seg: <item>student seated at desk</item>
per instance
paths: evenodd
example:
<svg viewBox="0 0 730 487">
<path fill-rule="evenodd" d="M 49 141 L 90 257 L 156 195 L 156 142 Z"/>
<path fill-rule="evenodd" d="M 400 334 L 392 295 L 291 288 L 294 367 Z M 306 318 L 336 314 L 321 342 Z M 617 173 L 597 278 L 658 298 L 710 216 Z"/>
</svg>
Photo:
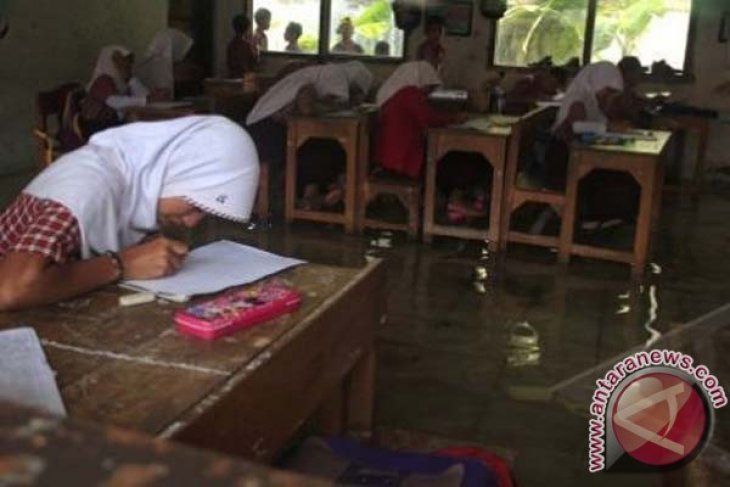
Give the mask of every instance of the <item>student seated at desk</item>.
<svg viewBox="0 0 730 487">
<path fill-rule="evenodd" d="M 176 29 L 166 27 L 155 35 L 139 63 L 135 65 L 135 76 L 147 87 L 152 90 L 159 90 L 166 93 L 168 99 L 174 98 L 175 76 L 175 71 L 185 59 L 193 45 L 194 40 L 186 34 Z"/>
<path fill-rule="evenodd" d="M 551 100 L 562 91 L 564 90 L 567 80 L 567 74 L 563 68 L 557 67 L 553 67 L 548 69 L 540 69 L 533 73 L 519 79 L 505 94 L 505 100 L 504 113 L 511 114 L 523 114 L 535 107 L 537 102 Z"/>
<path fill-rule="evenodd" d="M 87 93 L 80 105 L 79 126 L 81 132 L 77 146 L 79 146 L 93 134 L 102 130 L 118 125 L 123 122 L 122 110 L 129 107 L 142 106 L 147 104 L 148 99 L 156 99 L 165 95 L 157 92 L 152 93 L 136 78 L 132 78 L 132 68 L 134 61 L 134 55 L 130 50 L 122 46 L 108 46 L 101 49 L 91 80 L 87 86 Z"/>
<path fill-rule="evenodd" d="M 289 74 L 275 84 L 260 98 L 247 117 L 246 123 L 259 151 L 260 159 L 276 169 L 283 168 L 286 157 L 286 117 L 291 114 L 311 115 L 344 108 L 359 103 L 372 85 L 373 76 L 362 63 L 355 61 L 348 63 L 306 67 Z M 303 199 L 303 206 L 318 206 L 321 194 L 325 193 L 322 203 L 331 206 L 336 205 L 343 197 L 342 185 L 338 182 L 342 166 L 339 156 L 340 147 L 336 140 L 313 140 L 303 146 L 299 153 L 298 180 L 299 194 Z"/>
<path fill-rule="evenodd" d="M 623 77 L 619 69 L 611 62 L 598 62 L 584 67 L 570 85 L 562 101 L 553 130 L 553 142 L 548 150 L 547 160 L 548 164 L 547 172 L 548 186 L 555 188 L 564 188 L 566 183 L 566 175 L 569 156 L 569 145 L 573 138 L 573 123 L 580 121 L 584 121 L 623 125 L 624 118 L 621 109 L 621 101 L 624 85 Z M 583 181 L 582 188 L 583 197 L 582 214 L 584 220 L 606 221 L 618 218 L 624 220 L 632 218 L 638 205 L 638 193 L 629 174 L 607 171 L 596 171 Z"/>
<path fill-rule="evenodd" d="M 464 121 L 467 117 L 463 114 L 440 112 L 431 107 L 428 100 L 428 94 L 441 85 L 441 80 L 433 66 L 426 61 L 416 61 L 403 64 L 388 78 L 377 93 L 376 102 L 380 109 L 376 138 L 375 160 L 384 173 L 416 180 L 421 178 L 426 154 L 426 133 L 429 128 L 440 127 Z M 441 175 L 452 182 L 456 175 L 451 174 L 453 165 Z M 460 167 L 456 172 L 461 172 L 464 168 Z"/>
<path fill-rule="evenodd" d="M 234 17 L 232 21 L 232 25 L 235 35 L 233 39 L 228 43 L 226 54 L 228 73 L 231 78 L 243 78 L 245 74 L 255 71 L 259 63 L 259 58 L 257 50 L 249 33 L 250 25 L 250 20 L 244 14 L 239 14 Z"/>
<path fill-rule="evenodd" d="M 207 213 L 243 223 L 249 218 L 258 185 L 258 159 L 252 139 L 237 125 L 220 116 L 194 116 L 162 122 L 130 124 L 96 134 L 86 146 L 65 155 L 38 175 L 0 216 L 0 309 L 7 310 L 43 305 L 69 299 L 122 279 L 153 279 L 175 273 L 182 266 L 188 250 L 185 244 L 160 237 L 142 241 L 162 225 L 193 228 Z"/>
</svg>

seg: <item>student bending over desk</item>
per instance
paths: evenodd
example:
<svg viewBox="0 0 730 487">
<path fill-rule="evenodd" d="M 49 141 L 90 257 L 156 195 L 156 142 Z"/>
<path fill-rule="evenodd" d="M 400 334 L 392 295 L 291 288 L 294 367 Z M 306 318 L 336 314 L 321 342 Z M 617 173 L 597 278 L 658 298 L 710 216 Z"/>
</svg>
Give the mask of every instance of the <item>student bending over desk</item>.
<svg viewBox="0 0 730 487">
<path fill-rule="evenodd" d="M 37 176 L 21 194 L 0 216 L 0 309 L 7 310 L 42 305 L 68 299 L 122 279 L 152 279 L 175 273 L 182 265 L 188 250 L 185 244 L 160 237 L 142 242 L 145 237 L 157 231 L 159 224 L 193 228 L 207 213 L 236 221 L 249 219 L 258 184 L 258 161 L 255 148 L 249 136 L 236 124 L 218 116 L 196 116 L 161 122 L 131 124 L 96 134 L 86 146 L 64 156 Z"/>
<path fill-rule="evenodd" d="M 376 102 L 380 108 L 379 123 L 377 128 L 375 158 L 382 171 L 411 179 L 420 179 L 424 165 L 426 153 L 426 130 L 464 121 L 467 117 L 463 114 L 439 112 L 430 106 L 427 98 L 428 94 L 441 84 L 441 80 L 432 65 L 425 61 L 416 61 L 403 64 L 387 79 L 378 92 Z M 442 189 L 454 199 L 451 206 L 456 212 L 456 206 L 466 211 L 460 200 L 462 192 L 457 190 L 464 182 L 474 181 L 471 161 L 460 158 L 440 165 Z"/>
<path fill-rule="evenodd" d="M 564 188 L 569 154 L 569 144 L 573 137 L 573 124 L 579 121 L 600 122 L 610 124 L 620 123 L 626 118 L 622 110 L 622 102 L 624 83 L 621 71 L 611 62 L 598 62 L 584 67 L 569 86 L 563 99 L 553 130 L 554 141 L 548 151 L 548 183 L 551 187 Z M 603 222 L 618 218 L 624 220 L 633 218 L 638 207 L 639 194 L 629 174 L 606 171 L 595 171 L 583 181 L 581 213 L 584 220 Z"/>
<path fill-rule="evenodd" d="M 99 54 L 91 80 L 87 86 L 87 93 L 80 105 L 79 127 L 82 133 L 76 135 L 77 140 L 70 144 L 75 148 L 81 146 L 92 134 L 123 123 L 120 113 L 123 108 L 146 105 L 148 100 L 164 99 L 165 95 L 157 90 L 152 93 L 136 78 L 132 77 L 132 68 L 134 61 L 134 55 L 127 47 L 113 45 L 104 47 Z"/>
<path fill-rule="evenodd" d="M 258 101 L 248 116 L 246 122 L 259 151 L 260 158 L 275 168 L 283 168 L 286 155 L 286 117 L 291 114 L 311 115 L 343 108 L 360 103 L 370 90 L 374 76 L 361 62 L 354 61 L 341 64 L 331 64 L 302 68 L 286 76 L 271 87 Z M 300 151 L 298 173 L 298 192 L 306 206 L 316 205 L 322 191 L 326 193 L 323 199 L 324 204 L 332 206 L 342 199 L 343 191 L 336 181 L 343 170 L 339 155 L 340 146 L 336 141 L 316 139 L 305 144 Z"/>
</svg>

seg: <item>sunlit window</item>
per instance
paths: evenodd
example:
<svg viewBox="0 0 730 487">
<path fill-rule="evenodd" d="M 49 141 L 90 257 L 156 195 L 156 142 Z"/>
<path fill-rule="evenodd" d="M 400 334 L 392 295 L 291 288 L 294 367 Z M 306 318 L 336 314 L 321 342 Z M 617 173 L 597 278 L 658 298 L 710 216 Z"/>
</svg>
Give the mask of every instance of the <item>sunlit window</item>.
<svg viewBox="0 0 730 487">
<path fill-rule="evenodd" d="M 684 70 L 692 5 L 692 0 L 508 0 L 508 9 L 505 15 L 498 23 L 494 55 L 494 64 L 504 66 L 525 66 L 549 59 L 556 65 L 564 64 L 576 59 L 582 63 L 604 60 L 616 62 L 626 56 L 637 56 L 645 67 L 662 62 L 676 70 Z M 595 3 L 595 19 L 588 19 L 590 3 Z M 583 59 L 586 43 L 590 40 L 590 59 Z M 592 25 L 591 33 L 586 31 Z"/>
<path fill-rule="evenodd" d="M 270 28 L 266 31 L 268 46 L 268 51 L 311 54 L 317 54 L 319 45 L 321 0 L 253 0 L 253 14 L 262 9 L 268 9 L 271 13 Z M 252 19 L 253 30 L 256 28 L 256 20 Z"/>
<path fill-rule="evenodd" d="M 328 51 L 332 54 L 377 56 L 384 57 L 402 57 L 404 48 L 404 32 L 396 27 L 392 7 L 392 0 L 331 0 L 330 4 L 329 47 Z"/>
</svg>

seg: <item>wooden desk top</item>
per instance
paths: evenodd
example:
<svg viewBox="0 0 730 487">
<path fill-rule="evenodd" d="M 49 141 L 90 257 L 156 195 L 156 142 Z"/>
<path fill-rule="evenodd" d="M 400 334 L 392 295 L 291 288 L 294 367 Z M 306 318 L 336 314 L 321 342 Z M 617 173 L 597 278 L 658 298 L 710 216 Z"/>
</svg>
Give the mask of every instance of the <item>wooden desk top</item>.
<svg viewBox="0 0 730 487">
<path fill-rule="evenodd" d="M 465 124 L 429 129 L 429 133 L 454 134 L 462 135 L 467 134 L 476 135 L 504 137 L 509 137 L 512 132 L 512 126 L 519 121 L 520 117 L 515 116 L 497 115 L 483 115 L 476 117 L 470 118 Z"/>
<path fill-rule="evenodd" d="M 665 149 L 672 135 L 672 132 L 658 131 L 651 131 L 656 140 L 634 140 L 629 142 L 624 145 L 612 145 L 590 144 L 572 143 L 572 150 L 582 150 L 608 152 L 630 155 L 637 155 L 660 156 Z"/>
<path fill-rule="evenodd" d="M 274 470 L 238 459 L 151 438 L 142 434 L 109 427 L 96 426 L 72 420 L 63 420 L 2 402 L 0 411 L 0 485 L 100 485 L 117 486 L 121 485 L 190 486 L 260 486 L 264 485 L 274 487 L 297 486 L 309 487 L 330 485 L 319 480 Z"/>
<path fill-rule="evenodd" d="M 210 342 L 185 337 L 175 331 L 171 313 L 180 305 L 151 304 L 125 308 L 117 305 L 118 297 L 124 292 L 114 287 L 106 288 L 70 304 L 52 306 L 21 312 L 0 314 L 0 329 L 31 325 L 38 333 L 51 366 L 57 373 L 57 382 L 70 417 L 138 430 L 151 434 L 172 434 L 207 412 L 228 390 L 269 361 L 281 348 L 305 332 L 321 314 L 328 310 L 354 286 L 380 270 L 380 262 L 374 262 L 361 269 L 341 268 L 309 264 L 282 273 L 279 278 L 297 287 L 303 295 L 302 306 L 298 312 L 216 341 Z"/>
</svg>

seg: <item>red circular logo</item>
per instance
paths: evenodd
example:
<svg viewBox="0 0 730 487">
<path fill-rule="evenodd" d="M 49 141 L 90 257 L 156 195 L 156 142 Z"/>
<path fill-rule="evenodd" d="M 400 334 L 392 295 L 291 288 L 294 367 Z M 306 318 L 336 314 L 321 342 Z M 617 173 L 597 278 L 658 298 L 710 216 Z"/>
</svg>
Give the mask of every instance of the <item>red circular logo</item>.
<svg viewBox="0 0 730 487">
<path fill-rule="evenodd" d="M 704 399 L 692 384 L 680 376 L 669 373 L 650 373 L 631 381 L 621 392 L 614 405 L 612 421 L 616 437 L 624 451 L 642 463 L 657 466 L 665 466 L 679 462 L 694 454 L 705 437 L 709 424 Z"/>
</svg>

